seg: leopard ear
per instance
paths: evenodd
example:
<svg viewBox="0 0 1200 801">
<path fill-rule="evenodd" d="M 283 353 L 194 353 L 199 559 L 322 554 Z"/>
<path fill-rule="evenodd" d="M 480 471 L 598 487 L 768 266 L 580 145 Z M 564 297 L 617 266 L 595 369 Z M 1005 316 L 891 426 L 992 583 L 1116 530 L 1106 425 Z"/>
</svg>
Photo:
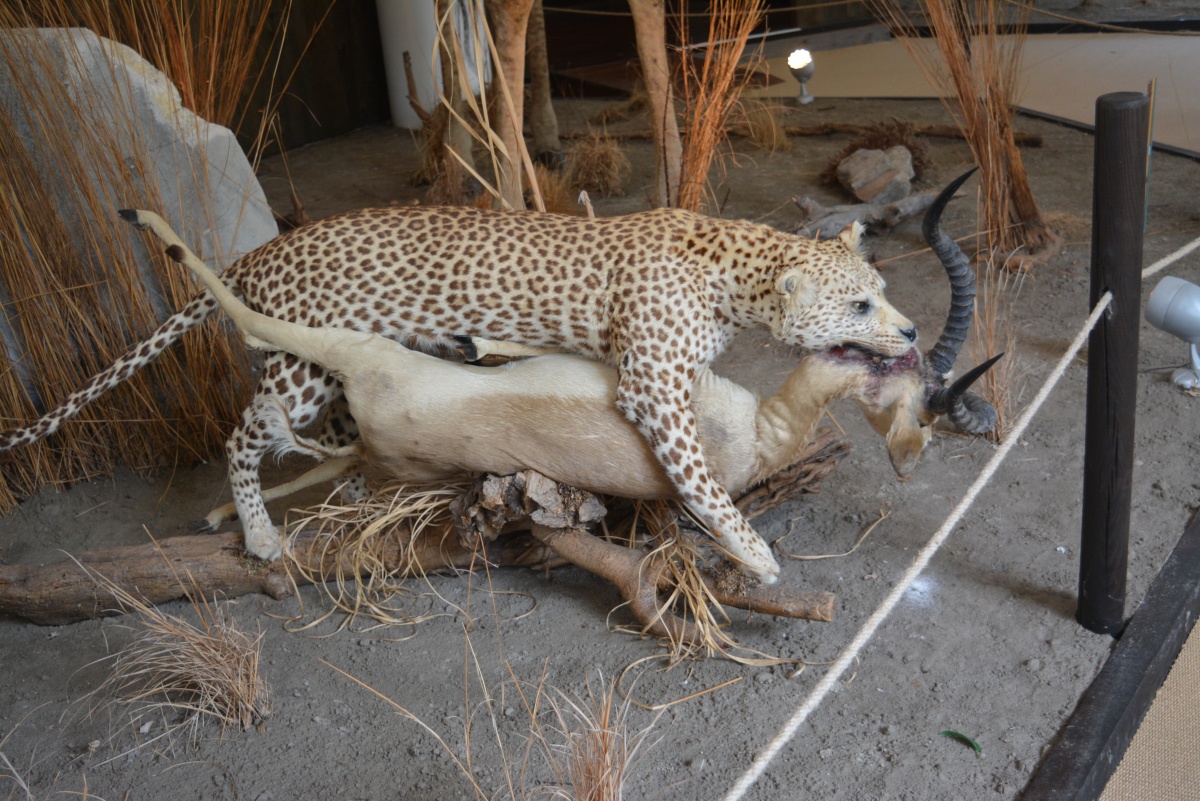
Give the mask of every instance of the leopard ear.
<svg viewBox="0 0 1200 801">
<path fill-rule="evenodd" d="M 847 226 L 839 233 L 838 238 L 848 250 L 856 254 L 861 255 L 861 243 L 865 230 L 863 226 L 859 221 L 856 220 Z"/>
<path fill-rule="evenodd" d="M 788 299 L 790 306 L 794 308 L 802 308 L 817 302 L 817 283 L 814 278 L 801 268 L 793 266 L 780 271 L 776 276 L 774 285 L 776 292 Z"/>
</svg>

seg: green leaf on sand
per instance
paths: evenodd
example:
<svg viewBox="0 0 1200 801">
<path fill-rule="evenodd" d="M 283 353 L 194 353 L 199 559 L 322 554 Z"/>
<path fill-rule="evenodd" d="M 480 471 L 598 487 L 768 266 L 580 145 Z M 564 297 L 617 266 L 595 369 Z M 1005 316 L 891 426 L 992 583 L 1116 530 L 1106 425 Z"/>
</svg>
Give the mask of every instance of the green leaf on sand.
<svg viewBox="0 0 1200 801">
<path fill-rule="evenodd" d="M 948 730 L 940 732 L 941 736 L 957 740 L 971 747 L 976 753 L 981 754 L 982 752 L 981 746 L 973 739 L 959 732 Z"/>
</svg>

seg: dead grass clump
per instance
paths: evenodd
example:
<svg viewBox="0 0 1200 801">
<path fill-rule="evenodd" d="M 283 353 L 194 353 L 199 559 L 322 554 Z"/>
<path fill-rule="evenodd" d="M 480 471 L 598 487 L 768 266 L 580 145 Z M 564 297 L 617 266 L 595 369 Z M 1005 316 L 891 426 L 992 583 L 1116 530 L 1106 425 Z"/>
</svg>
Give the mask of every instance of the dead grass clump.
<svg viewBox="0 0 1200 801">
<path fill-rule="evenodd" d="M 589 135 L 576 140 L 567 154 L 567 176 L 569 185 L 578 190 L 582 190 L 602 196 L 623 195 L 623 182 L 630 169 L 630 162 L 617 141 L 604 133 L 592 131 Z"/>
<path fill-rule="evenodd" d="M 533 166 L 533 176 L 541 193 L 546 212 L 559 214 L 580 215 L 584 213 L 584 209 L 577 201 L 578 193 L 565 170 L 557 170 L 536 162 Z"/>
<path fill-rule="evenodd" d="M 650 98 L 644 87 L 640 83 L 627 99 L 606 106 L 588 120 L 588 124 L 602 128 L 612 123 L 621 122 L 631 119 L 647 112 L 650 107 Z"/>
<path fill-rule="evenodd" d="M 616 682 L 612 679 L 597 696 L 588 680 L 586 697 L 572 697 L 560 690 L 546 696 L 555 721 L 550 727 L 554 733 L 554 742 L 542 732 L 535 733 L 554 771 L 559 775 L 559 785 L 551 790 L 552 797 L 573 801 L 621 801 L 626 782 L 636 767 L 642 752 L 654 744 L 648 740 L 655 722 L 638 731 L 633 731 L 629 719 L 632 703 L 627 699 L 619 702 Z"/>
<path fill-rule="evenodd" d="M 452 158 L 445 158 L 436 165 L 426 196 L 427 201 L 432 205 L 475 206 L 477 193 L 471 191 L 472 184 L 460 163 Z"/>
<path fill-rule="evenodd" d="M 747 130 L 747 139 L 752 146 L 771 153 L 791 151 L 792 144 L 777 116 L 777 106 L 758 100 L 743 101 L 742 112 Z"/>
<path fill-rule="evenodd" d="M 687 622 L 689 638 L 668 638 L 663 642 L 668 663 L 673 665 L 684 660 L 720 656 L 742 664 L 758 666 L 782 664 L 791 661 L 770 656 L 741 646 L 725 629 L 730 619 L 721 603 L 711 593 L 704 579 L 704 572 L 709 570 L 709 559 L 705 551 L 712 539 L 702 534 L 694 535 L 680 525 L 680 514 L 686 515 L 691 526 L 703 527 L 686 508 L 672 501 L 635 501 L 627 527 L 608 533 L 609 539 L 634 547 L 650 547 L 645 563 L 647 575 L 659 571 L 666 580 L 660 582 L 659 615 L 673 614 Z M 632 630 L 640 635 L 646 632 L 647 626 Z"/>
<path fill-rule="evenodd" d="M 223 606 L 202 596 L 194 583 L 188 593 L 196 623 L 162 611 L 124 590 L 105 577 L 80 565 L 105 592 L 111 594 L 122 612 L 136 617 L 136 621 L 125 626 L 135 633 L 134 639 L 115 656 L 109 676 L 94 693 L 96 697 L 112 701 L 126 712 L 130 725 L 140 733 L 149 731 L 154 723 L 162 723 L 163 731 L 148 742 L 161 742 L 169 749 L 181 741 L 196 743 L 206 722 L 217 722 L 223 734 L 229 726 L 244 730 L 264 719 L 270 712 L 270 690 L 259 671 L 262 635 L 243 632 L 224 613 Z"/>
<path fill-rule="evenodd" d="M 365 618 L 384 625 L 413 625 L 431 617 L 414 613 L 401 605 L 416 596 L 401 580 L 408 577 L 425 575 L 412 544 L 431 531 L 451 531 L 449 503 L 468 489 L 468 483 L 449 483 L 433 487 L 415 487 L 395 482 L 382 486 L 363 502 L 339 505 L 328 500 L 297 520 L 289 519 L 286 527 L 293 537 L 303 527 L 318 526 L 316 542 L 303 563 L 292 556 L 291 542 L 284 551 L 291 567 L 325 592 L 333 608 L 297 630 L 305 630 L 321 624 L 336 612 L 345 615 L 339 628 L 348 625 L 355 618 Z M 318 570 L 306 565 L 320 565 Z"/>
<path fill-rule="evenodd" d="M 897 145 L 905 146 L 911 154 L 914 180 L 920 180 L 929 164 L 928 148 L 917 136 L 911 122 L 896 119 L 871 124 L 863 135 L 848 143 L 844 148 L 831 158 L 820 176 L 821 182 L 828 185 L 837 184 L 837 168 L 842 161 L 860 149 L 886 150 Z"/>
</svg>

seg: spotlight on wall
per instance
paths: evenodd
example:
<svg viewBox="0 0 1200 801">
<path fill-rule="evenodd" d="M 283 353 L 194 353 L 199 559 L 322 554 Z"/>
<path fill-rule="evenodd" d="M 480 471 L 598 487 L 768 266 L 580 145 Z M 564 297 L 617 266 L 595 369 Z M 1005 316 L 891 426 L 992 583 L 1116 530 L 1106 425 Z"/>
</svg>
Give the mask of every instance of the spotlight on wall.
<svg viewBox="0 0 1200 801">
<path fill-rule="evenodd" d="M 1181 388 L 1190 389 L 1200 387 L 1200 292 L 1200 286 L 1174 276 L 1165 276 L 1150 295 L 1145 312 L 1145 319 L 1152 325 L 1190 344 L 1190 365 L 1176 369 L 1172 374 L 1172 381 Z"/>
<path fill-rule="evenodd" d="M 807 104 L 812 102 L 814 98 L 807 90 L 807 83 L 813 75 L 814 71 L 813 59 L 809 51 L 805 49 L 797 49 L 790 54 L 787 61 L 788 66 L 796 80 L 800 83 L 801 89 L 797 102 L 801 104 Z"/>
</svg>

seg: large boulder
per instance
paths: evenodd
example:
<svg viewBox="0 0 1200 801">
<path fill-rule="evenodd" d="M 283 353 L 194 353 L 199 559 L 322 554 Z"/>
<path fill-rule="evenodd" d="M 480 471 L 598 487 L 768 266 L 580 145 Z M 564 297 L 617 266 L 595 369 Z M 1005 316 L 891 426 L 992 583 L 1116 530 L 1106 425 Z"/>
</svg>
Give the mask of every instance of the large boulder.
<svg viewBox="0 0 1200 801">
<path fill-rule="evenodd" d="M 93 215 L 80 199 L 86 192 L 110 207 L 114 219 L 118 208 L 151 208 L 159 213 L 217 270 L 277 235 L 278 227 L 249 161 L 230 130 L 208 122 L 183 107 L 180 94 L 170 80 L 133 50 L 85 29 L 0 29 L 0 122 L 11 125 L 59 218 L 69 223 L 79 251 L 86 254 L 88 239 L 81 234 Z M 89 174 L 86 187 L 62 169 L 63 132 L 47 132 L 32 97 L 57 104 L 59 112 L 71 115 L 67 134 L 78 132 L 70 144 Z M 139 257 L 139 274 L 160 320 L 177 310 L 163 303 L 160 285 L 137 235 L 130 230 Z M 20 371 L 22 363 L 18 329 L 0 314 L 0 342 Z M 21 198 L 26 205 L 44 201 L 36 196 Z M 0 284 L 0 301 L 5 299 L 5 288 Z"/>
<path fill-rule="evenodd" d="M 836 171 L 838 181 L 849 192 L 864 203 L 888 204 L 911 194 L 911 181 L 914 176 L 911 152 L 902 145 L 896 145 L 886 150 L 862 149 L 856 151 L 841 162 Z"/>
</svg>

